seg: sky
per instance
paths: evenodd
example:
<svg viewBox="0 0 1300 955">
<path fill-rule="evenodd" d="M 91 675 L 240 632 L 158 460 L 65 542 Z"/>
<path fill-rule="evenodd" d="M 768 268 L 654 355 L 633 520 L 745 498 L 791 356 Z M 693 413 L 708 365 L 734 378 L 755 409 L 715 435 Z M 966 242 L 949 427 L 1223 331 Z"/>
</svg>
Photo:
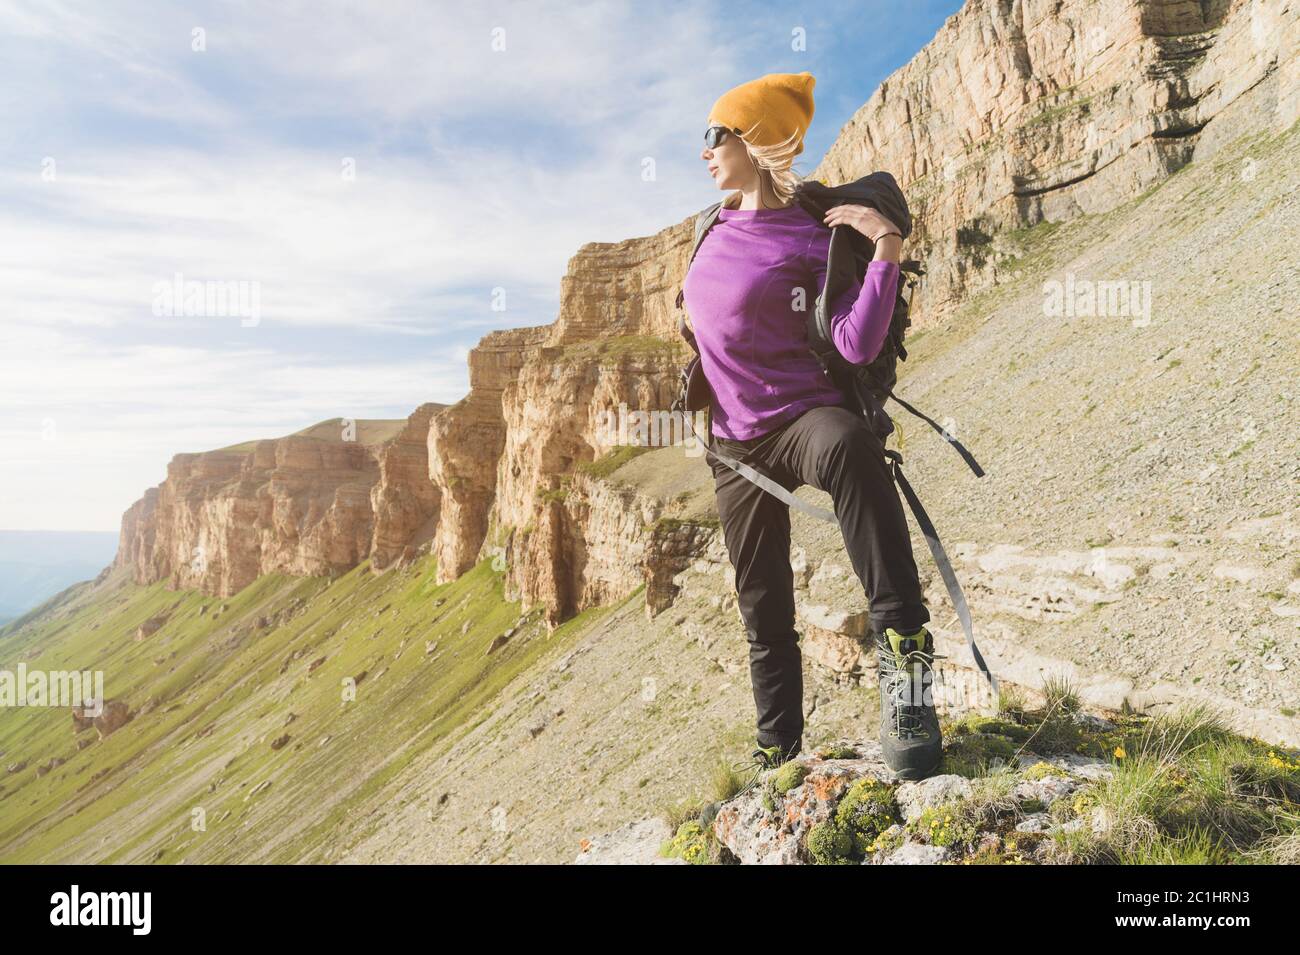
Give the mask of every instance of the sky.
<svg viewBox="0 0 1300 955">
<path fill-rule="evenodd" d="M 813 72 L 815 117 L 795 169 L 809 174 L 852 114 L 961 7 L 960 0 L 752 3 L 189 2 L 0 0 L 0 470 L 0 529 L 117 530 L 123 510 L 164 476 L 172 455 L 283 435 L 328 418 L 403 418 L 425 401 L 452 403 L 466 395 L 468 350 L 489 330 L 552 323 L 567 262 L 582 244 L 654 234 L 719 198 L 699 153 L 710 105 L 727 89 L 768 72 Z"/>
</svg>

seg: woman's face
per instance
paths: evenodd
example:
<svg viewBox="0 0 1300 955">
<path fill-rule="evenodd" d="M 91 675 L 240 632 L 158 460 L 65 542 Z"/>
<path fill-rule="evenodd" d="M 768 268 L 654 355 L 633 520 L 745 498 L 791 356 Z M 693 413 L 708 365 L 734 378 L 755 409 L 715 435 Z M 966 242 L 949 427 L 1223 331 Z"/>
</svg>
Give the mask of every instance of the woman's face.
<svg viewBox="0 0 1300 955">
<path fill-rule="evenodd" d="M 716 148 L 703 147 L 701 158 L 707 162 L 709 172 L 720 190 L 736 190 L 747 186 L 756 173 L 744 143 L 736 134 L 730 132 Z M 710 119 L 708 126 L 721 125 Z"/>
</svg>

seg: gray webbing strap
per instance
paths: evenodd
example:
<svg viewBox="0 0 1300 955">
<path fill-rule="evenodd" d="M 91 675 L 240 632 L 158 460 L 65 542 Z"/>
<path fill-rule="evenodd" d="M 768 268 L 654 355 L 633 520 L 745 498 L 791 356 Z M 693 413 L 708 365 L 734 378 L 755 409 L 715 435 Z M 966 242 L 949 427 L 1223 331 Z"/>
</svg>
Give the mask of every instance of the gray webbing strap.
<svg viewBox="0 0 1300 955">
<path fill-rule="evenodd" d="M 893 476 L 903 493 L 925 539 L 958 617 L 964 632 L 975 663 L 990 683 L 994 693 L 999 692 L 996 679 L 988 668 L 975 642 L 972 621 L 968 606 L 954 570 L 934 526 L 901 469 L 901 459 L 896 452 L 887 452 L 891 459 Z"/>
<path fill-rule="evenodd" d="M 710 448 L 709 441 L 703 441 L 707 453 L 751 482 L 788 505 L 812 517 L 833 524 L 838 524 L 838 519 L 834 513 L 801 500 L 789 491 L 751 466 L 733 459 Z M 697 440 L 703 440 L 695 430 L 689 413 L 685 413 L 683 417 L 691 431 Z"/>
</svg>

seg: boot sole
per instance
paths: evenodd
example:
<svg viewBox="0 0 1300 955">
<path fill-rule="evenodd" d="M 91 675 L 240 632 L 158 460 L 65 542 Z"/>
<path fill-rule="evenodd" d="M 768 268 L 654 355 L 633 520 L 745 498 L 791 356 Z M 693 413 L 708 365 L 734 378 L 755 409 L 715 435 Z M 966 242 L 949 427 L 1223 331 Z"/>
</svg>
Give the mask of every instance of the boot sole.
<svg viewBox="0 0 1300 955">
<path fill-rule="evenodd" d="M 893 773 L 896 779 L 904 781 L 917 781 L 937 774 L 942 764 L 942 754 L 929 766 L 924 768 L 918 767 L 905 767 L 899 770 L 890 765 L 886 759 L 885 766 Z"/>
<path fill-rule="evenodd" d="M 899 771 L 897 770 L 892 770 L 896 779 L 903 781 L 918 781 L 938 774 L 939 765 L 937 762 L 935 765 L 925 770 L 908 769 Z"/>
</svg>

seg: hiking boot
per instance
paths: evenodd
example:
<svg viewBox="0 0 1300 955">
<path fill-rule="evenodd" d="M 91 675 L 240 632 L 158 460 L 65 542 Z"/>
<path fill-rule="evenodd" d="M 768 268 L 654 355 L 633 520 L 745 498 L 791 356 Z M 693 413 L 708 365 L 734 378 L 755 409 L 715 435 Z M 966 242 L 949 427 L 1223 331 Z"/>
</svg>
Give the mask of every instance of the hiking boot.
<svg viewBox="0 0 1300 955">
<path fill-rule="evenodd" d="M 923 627 L 913 634 L 905 635 L 891 628 L 876 637 L 879 660 L 881 708 L 880 740 L 886 765 L 902 780 L 917 780 L 932 775 L 939 765 L 942 755 L 942 736 L 932 698 L 934 647 L 932 635 Z"/>
</svg>

